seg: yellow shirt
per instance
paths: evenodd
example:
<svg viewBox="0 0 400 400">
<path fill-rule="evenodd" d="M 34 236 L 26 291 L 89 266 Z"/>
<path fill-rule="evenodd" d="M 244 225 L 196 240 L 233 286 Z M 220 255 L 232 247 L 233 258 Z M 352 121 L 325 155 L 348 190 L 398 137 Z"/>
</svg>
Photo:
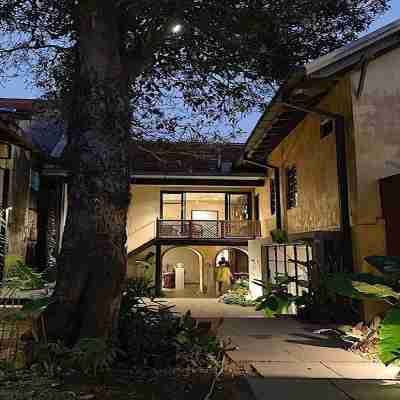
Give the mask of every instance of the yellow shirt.
<svg viewBox="0 0 400 400">
<path fill-rule="evenodd" d="M 217 267 L 216 270 L 216 281 L 225 283 L 226 284 L 230 284 L 230 271 L 229 267 Z"/>
</svg>

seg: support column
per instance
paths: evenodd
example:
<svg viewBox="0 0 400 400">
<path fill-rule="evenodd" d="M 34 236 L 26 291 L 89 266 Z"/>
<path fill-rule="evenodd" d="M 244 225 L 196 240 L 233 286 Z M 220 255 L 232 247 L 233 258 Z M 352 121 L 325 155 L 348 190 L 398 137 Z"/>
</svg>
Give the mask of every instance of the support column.
<svg viewBox="0 0 400 400">
<path fill-rule="evenodd" d="M 162 263 L 161 265 L 162 260 L 161 253 L 161 245 L 157 243 L 156 246 L 156 262 L 155 275 L 155 279 L 156 295 L 160 297 L 162 286 Z"/>
</svg>

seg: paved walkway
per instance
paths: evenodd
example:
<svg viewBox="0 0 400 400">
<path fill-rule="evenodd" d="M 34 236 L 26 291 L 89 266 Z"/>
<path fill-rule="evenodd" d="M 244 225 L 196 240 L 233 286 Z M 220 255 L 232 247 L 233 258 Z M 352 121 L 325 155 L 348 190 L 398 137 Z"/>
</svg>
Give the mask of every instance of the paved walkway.
<svg viewBox="0 0 400 400">
<path fill-rule="evenodd" d="M 248 382 L 257 400 L 271 399 L 278 400 L 400 400 L 400 380 L 396 380 L 400 369 L 370 362 L 342 348 L 341 342 L 313 333 L 319 326 L 303 324 L 293 319 L 267 319 L 250 308 L 246 308 L 224 305 L 205 299 L 168 299 L 172 303 L 177 303 L 177 310 L 181 312 L 191 308 L 193 317 L 202 318 L 225 318 L 219 330 L 219 336 L 230 339 L 237 349 L 228 354 L 233 361 L 247 361 L 258 372 L 259 378 L 249 378 Z"/>
<path fill-rule="evenodd" d="M 265 318 L 262 312 L 255 311 L 254 307 L 244 307 L 236 305 L 228 305 L 218 301 L 218 299 L 212 298 L 164 298 L 162 299 L 170 304 L 175 305 L 175 312 L 184 313 L 189 310 L 190 310 L 193 316 L 197 318 L 211 319 L 224 317 L 225 318 L 235 318 L 239 319 L 258 318 L 263 319 Z"/>
</svg>

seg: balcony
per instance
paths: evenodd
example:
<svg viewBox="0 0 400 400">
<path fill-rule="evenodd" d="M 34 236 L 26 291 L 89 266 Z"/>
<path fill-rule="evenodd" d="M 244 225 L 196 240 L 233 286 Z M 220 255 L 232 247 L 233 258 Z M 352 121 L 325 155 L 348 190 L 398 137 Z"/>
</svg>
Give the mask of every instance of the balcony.
<svg viewBox="0 0 400 400">
<path fill-rule="evenodd" d="M 260 222 L 247 220 L 239 221 L 209 220 L 157 220 L 157 239 L 179 240 L 212 241 L 240 241 L 256 239 L 261 236 Z"/>
</svg>

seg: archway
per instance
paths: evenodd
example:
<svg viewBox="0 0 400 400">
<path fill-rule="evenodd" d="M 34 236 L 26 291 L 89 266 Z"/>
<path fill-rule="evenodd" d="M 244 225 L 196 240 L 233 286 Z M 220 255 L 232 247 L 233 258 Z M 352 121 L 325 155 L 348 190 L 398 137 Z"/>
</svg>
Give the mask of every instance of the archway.
<svg viewBox="0 0 400 400">
<path fill-rule="evenodd" d="M 215 265 L 218 265 L 222 258 L 224 258 L 229 262 L 232 275 L 236 279 L 240 278 L 244 278 L 248 279 L 249 275 L 249 259 L 247 250 L 239 247 L 226 247 L 218 252 L 215 259 Z"/>
<path fill-rule="evenodd" d="M 162 254 L 161 263 L 163 276 L 166 273 L 173 273 L 178 264 L 182 264 L 184 268 L 185 291 L 179 294 L 179 297 L 189 297 L 191 292 L 194 295 L 204 293 L 204 262 L 203 255 L 197 250 L 190 247 L 182 246 L 176 246 L 168 249 Z"/>
</svg>

